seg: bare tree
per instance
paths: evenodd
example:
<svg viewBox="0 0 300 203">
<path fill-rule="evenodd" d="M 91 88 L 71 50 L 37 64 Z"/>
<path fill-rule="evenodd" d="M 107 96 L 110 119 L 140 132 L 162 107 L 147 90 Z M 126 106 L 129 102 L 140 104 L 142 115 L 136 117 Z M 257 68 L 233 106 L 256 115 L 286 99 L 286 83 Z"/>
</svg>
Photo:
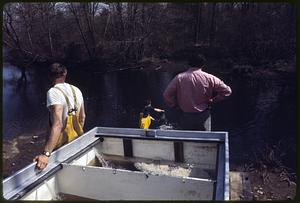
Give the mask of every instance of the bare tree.
<svg viewBox="0 0 300 203">
<path fill-rule="evenodd" d="M 53 57 L 55 52 L 54 51 L 52 32 L 52 25 L 53 13 L 55 16 L 55 4 L 57 3 L 38 3 L 38 5 L 37 5 L 39 9 L 38 12 L 39 14 L 41 27 L 43 28 L 44 35 L 46 38 L 48 42 L 50 54 L 51 57 Z"/>
<path fill-rule="evenodd" d="M 13 43 L 15 48 L 17 48 L 20 50 L 22 50 L 21 44 L 20 42 L 19 35 L 18 35 L 14 26 L 13 9 L 16 9 L 10 4 L 9 4 L 4 7 L 3 16 L 4 14 L 3 29 L 4 31 L 8 37 Z M 11 44 L 8 42 L 7 40 L 7 44 Z"/>
<path fill-rule="evenodd" d="M 88 54 L 90 59 L 93 59 L 93 57 L 91 53 L 90 48 L 89 48 L 87 40 L 84 34 L 82 25 L 81 25 L 79 13 L 78 9 L 75 4 L 76 3 L 69 3 L 69 8 L 71 12 L 75 18 L 76 23 L 81 35 L 83 41 Z"/>
<path fill-rule="evenodd" d="M 34 16 L 36 12 L 35 13 L 34 5 L 32 4 L 25 3 L 23 4 L 19 4 L 18 11 L 19 9 L 20 16 L 21 16 L 24 23 L 25 28 L 28 41 L 29 45 L 29 49 L 34 52 L 34 47 L 32 37 L 32 26 L 34 18 L 33 16 Z"/>
<path fill-rule="evenodd" d="M 118 34 L 119 40 L 123 41 L 125 37 L 124 25 L 123 16 L 123 7 L 122 3 L 116 3 L 116 8 L 118 20 Z"/>
<path fill-rule="evenodd" d="M 94 3 L 90 2 L 92 3 L 82 3 L 81 5 L 81 9 L 84 16 L 85 24 L 86 25 L 89 36 L 91 42 L 92 50 L 92 56 L 95 57 L 96 51 L 96 46 L 95 31 L 95 16 L 97 11 L 99 7 L 99 3 Z"/>
<path fill-rule="evenodd" d="M 257 3 L 242 2 L 230 3 L 136 3 L 106 3 L 106 9 L 102 9 L 102 4 L 97 2 L 79 3 L 48 2 L 44 3 L 12 3 L 6 4 L 3 10 L 3 42 L 12 49 L 20 50 L 25 55 L 33 57 L 37 54 L 47 57 L 56 57 L 79 56 L 74 58 L 81 60 L 99 60 L 104 59 L 124 63 L 138 61 L 145 56 L 153 55 L 167 57 L 172 56 L 178 50 L 184 49 L 192 44 L 199 43 L 203 40 L 207 40 L 212 49 L 217 44 L 230 55 L 242 57 L 266 58 L 265 56 L 278 57 L 285 53 L 285 57 L 294 53 L 295 35 L 295 6 L 291 4 Z M 98 52 L 100 45 L 105 51 L 100 59 Z"/>
<path fill-rule="evenodd" d="M 215 34 L 215 25 L 216 21 L 215 23 L 216 9 L 216 3 L 212 3 L 211 19 L 209 34 L 209 46 L 213 46 Z"/>
<path fill-rule="evenodd" d="M 202 15 L 202 3 L 198 3 L 197 15 L 196 26 L 196 32 L 195 43 L 197 44 L 199 41 L 199 37 L 201 25 Z"/>
</svg>

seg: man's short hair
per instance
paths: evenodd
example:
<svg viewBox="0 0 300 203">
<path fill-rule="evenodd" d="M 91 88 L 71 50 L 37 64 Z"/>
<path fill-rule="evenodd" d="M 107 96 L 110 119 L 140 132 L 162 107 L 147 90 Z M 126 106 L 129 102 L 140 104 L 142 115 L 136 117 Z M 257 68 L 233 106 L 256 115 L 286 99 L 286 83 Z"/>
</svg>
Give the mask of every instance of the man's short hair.
<svg viewBox="0 0 300 203">
<path fill-rule="evenodd" d="M 206 58 L 201 54 L 193 54 L 189 57 L 188 62 L 188 64 L 193 67 L 203 67 L 201 66 L 205 65 L 206 61 Z"/>
<path fill-rule="evenodd" d="M 144 106 L 152 105 L 151 104 L 151 99 L 148 99 L 144 100 Z"/>
<path fill-rule="evenodd" d="M 63 65 L 59 63 L 54 63 L 50 65 L 48 69 L 48 73 L 49 77 L 53 78 L 57 78 L 61 77 L 67 72 L 67 68 Z"/>
</svg>

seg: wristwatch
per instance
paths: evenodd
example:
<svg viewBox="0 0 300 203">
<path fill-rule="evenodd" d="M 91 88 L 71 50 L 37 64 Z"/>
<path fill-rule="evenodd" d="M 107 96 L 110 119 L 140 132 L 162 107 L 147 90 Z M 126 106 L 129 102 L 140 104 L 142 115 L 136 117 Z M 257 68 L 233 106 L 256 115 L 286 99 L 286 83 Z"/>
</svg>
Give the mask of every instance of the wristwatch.
<svg viewBox="0 0 300 203">
<path fill-rule="evenodd" d="M 43 155 L 47 156 L 48 157 L 52 156 L 50 155 L 52 154 L 48 151 L 43 151 Z"/>
</svg>

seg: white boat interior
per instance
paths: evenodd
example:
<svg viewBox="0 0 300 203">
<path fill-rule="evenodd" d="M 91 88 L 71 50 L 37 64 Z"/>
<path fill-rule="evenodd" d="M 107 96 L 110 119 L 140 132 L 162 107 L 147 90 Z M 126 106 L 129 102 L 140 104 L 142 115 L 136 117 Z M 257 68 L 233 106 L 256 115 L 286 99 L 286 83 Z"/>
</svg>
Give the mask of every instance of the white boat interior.
<svg viewBox="0 0 300 203">
<path fill-rule="evenodd" d="M 4 198 L 9 199 L 36 200 L 229 200 L 229 182 L 228 141 L 226 132 L 202 132 L 198 131 L 152 130 L 96 127 L 77 139 L 54 152 L 48 167 L 41 173 L 34 168 L 34 163 L 25 168 L 3 181 Z"/>
</svg>

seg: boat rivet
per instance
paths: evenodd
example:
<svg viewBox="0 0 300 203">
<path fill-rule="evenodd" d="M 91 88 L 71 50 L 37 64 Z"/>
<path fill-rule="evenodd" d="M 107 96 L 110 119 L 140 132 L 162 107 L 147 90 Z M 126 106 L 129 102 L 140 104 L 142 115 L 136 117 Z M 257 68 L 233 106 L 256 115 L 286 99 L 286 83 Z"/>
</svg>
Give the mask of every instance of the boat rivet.
<svg viewBox="0 0 300 203">
<path fill-rule="evenodd" d="M 86 168 L 84 167 L 82 169 L 84 172 Z"/>
</svg>

